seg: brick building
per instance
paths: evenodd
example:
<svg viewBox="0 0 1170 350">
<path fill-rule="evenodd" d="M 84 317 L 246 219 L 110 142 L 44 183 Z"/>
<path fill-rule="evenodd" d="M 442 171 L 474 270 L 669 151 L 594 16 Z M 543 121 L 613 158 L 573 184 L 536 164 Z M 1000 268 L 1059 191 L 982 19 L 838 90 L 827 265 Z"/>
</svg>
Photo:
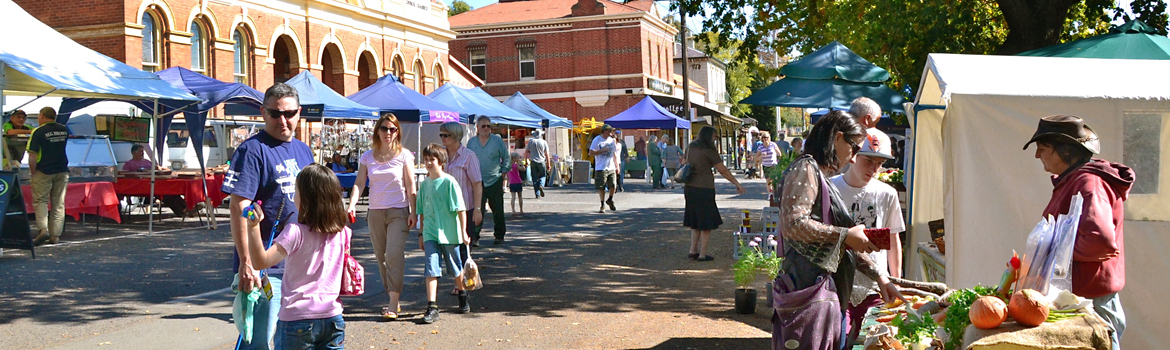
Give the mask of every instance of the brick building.
<svg viewBox="0 0 1170 350">
<path fill-rule="evenodd" d="M 640 0 L 622 3 L 605 0 L 502 0 L 498 3 L 472 10 L 450 18 L 451 28 L 458 36 L 450 42 L 451 56 L 468 67 L 485 81 L 484 90 L 500 99 L 520 91 L 550 113 L 576 121 L 587 118 L 602 120 L 625 110 L 649 94 L 682 96 L 675 87 L 672 59 L 674 37 L 678 29 L 663 21 L 652 0 Z"/>
<path fill-rule="evenodd" d="M 312 0 L 306 1 L 266 0 L 14 0 L 23 8 L 43 22 L 76 41 L 103 54 L 148 71 L 156 71 L 175 66 L 186 67 L 220 80 L 244 83 L 262 91 L 275 82 L 286 80 L 307 69 L 336 91 L 344 95 L 352 94 L 386 74 L 396 74 L 406 85 L 427 93 L 461 75 L 449 60 L 447 43 L 456 36 L 449 30 L 446 6 L 439 1 L 423 0 Z"/>
</svg>

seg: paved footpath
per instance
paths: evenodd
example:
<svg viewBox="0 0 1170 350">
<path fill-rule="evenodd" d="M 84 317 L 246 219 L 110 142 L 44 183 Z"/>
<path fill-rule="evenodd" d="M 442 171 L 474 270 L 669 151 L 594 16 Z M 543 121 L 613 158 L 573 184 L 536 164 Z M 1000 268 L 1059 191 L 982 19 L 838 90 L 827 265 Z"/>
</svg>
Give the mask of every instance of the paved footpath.
<svg viewBox="0 0 1170 350">
<path fill-rule="evenodd" d="M 548 197 L 533 200 L 530 187 L 525 191 L 525 216 L 509 216 L 507 242 L 493 246 L 489 239 L 472 254 L 481 268 L 485 287 L 472 294 L 473 313 L 455 314 L 456 299 L 442 292 L 451 290 L 450 279 L 440 282 L 441 320 L 432 326 L 419 323 L 424 303 L 421 251 L 410 249 L 402 319 L 391 322 L 380 319 L 377 312 L 389 301 L 380 283 L 364 220 L 355 225 L 354 255 L 367 266 L 365 296 L 344 299 L 348 349 L 768 349 L 771 312 L 761 304 L 755 315 L 736 315 L 732 309 L 734 284 L 729 270 L 733 231 L 738 226 L 741 209 L 758 210 L 765 205 L 764 184 L 759 180 L 747 180 L 748 195 L 735 195 L 733 186 L 720 179 L 718 202 L 726 224 L 711 237 L 713 262 L 697 262 L 685 258 L 691 233 L 680 225 L 684 203 L 681 188 L 653 191 L 639 179 L 630 179 L 627 192 L 616 195 L 617 212 L 598 213 L 597 196 L 590 186 L 576 185 L 548 189 Z M 225 224 L 218 230 L 185 230 L 152 235 L 126 235 L 84 240 L 38 249 L 37 260 L 25 253 L 6 249 L 0 263 L 0 349 L 232 349 L 237 335 L 230 316 L 231 240 Z M 417 247 L 412 237 L 406 247 Z"/>
</svg>

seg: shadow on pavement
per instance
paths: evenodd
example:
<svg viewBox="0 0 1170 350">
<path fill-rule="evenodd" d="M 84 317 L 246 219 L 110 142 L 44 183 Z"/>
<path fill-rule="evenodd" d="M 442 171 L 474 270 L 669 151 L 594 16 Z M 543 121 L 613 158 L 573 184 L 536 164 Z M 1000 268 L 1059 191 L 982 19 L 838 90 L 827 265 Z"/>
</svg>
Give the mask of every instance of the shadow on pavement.
<svg viewBox="0 0 1170 350">
<path fill-rule="evenodd" d="M 707 350 L 730 349 L 768 349 L 771 345 L 771 341 L 767 338 L 672 338 L 653 347 L 643 349 L 646 350 L 687 349 L 702 349 Z"/>
</svg>

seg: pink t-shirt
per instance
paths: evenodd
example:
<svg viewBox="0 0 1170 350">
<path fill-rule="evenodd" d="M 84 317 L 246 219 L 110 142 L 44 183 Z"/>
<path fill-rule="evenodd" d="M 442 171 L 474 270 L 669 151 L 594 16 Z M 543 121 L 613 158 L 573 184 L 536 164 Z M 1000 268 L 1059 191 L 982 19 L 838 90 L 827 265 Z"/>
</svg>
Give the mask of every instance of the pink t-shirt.
<svg viewBox="0 0 1170 350">
<path fill-rule="evenodd" d="M 123 171 L 135 172 L 140 171 L 149 171 L 152 165 L 151 161 L 147 159 L 143 159 L 137 160 L 132 159 L 124 163 Z"/>
<path fill-rule="evenodd" d="M 507 174 L 509 182 L 509 184 L 520 184 L 523 182 L 521 177 L 519 168 L 516 163 L 513 163 L 511 169 Z"/>
<path fill-rule="evenodd" d="M 335 234 L 327 234 L 311 231 L 307 226 L 300 224 L 289 224 L 273 243 L 280 245 L 289 254 L 285 259 L 285 269 L 281 289 L 281 307 L 278 313 L 279 320 L 288 321 L 328 318 L 342 314 L 342 304 L 338 301 L 343 262 L 342 257 L 347 243 L 351 239 L 352 231 L 347 227 Z"/>
<path fill-rule="evenodd" d="M 375 161 L 372 150 L 362 154 L 359 159 L 359 163 L 366 166 L 369 183 L 369 209 L 409 208 L 403 180 L 404 169 L 409 169 L 413 174 L 414 156 L 409 150 L 403 148 L 396 157 L 386 162 L 379 162 Z"/>
</svg>

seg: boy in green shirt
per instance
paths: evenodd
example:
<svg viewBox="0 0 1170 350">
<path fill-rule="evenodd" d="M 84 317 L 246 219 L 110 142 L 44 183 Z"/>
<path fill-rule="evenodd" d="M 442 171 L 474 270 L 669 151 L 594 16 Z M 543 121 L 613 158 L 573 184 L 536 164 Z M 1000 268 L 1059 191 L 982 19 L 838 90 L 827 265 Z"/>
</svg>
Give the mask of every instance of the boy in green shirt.
<svg viewBox="0 0 1170 350">
<path fill-rule="evenodd" d="M 445 262 L 453 277 L 462 274 L 463 263 L 460 252 L 461 245 L 471 241 L 466 232 L 465 205 L 463 201 L 462 192 L 456 180 L 442 170 L 447 160 L 447 153 L 443 146 L 432 143 L 422 150 L 423 162 L 428 172 L 428 177 L 421 182 L 418 193 L 416 208 L 421 226 L 419 237 L 420 248 L 425 252 L 425 270 L 428 304 L 422 321 L 429 324 L 437 321 L 439 313 L 436 303 L 439 277 L 442 277 L 441 260 Z M 468 292 L 460 290 L 459 295 L 459 309 L 461 313 L 470 312 Z"/>
</svg>

